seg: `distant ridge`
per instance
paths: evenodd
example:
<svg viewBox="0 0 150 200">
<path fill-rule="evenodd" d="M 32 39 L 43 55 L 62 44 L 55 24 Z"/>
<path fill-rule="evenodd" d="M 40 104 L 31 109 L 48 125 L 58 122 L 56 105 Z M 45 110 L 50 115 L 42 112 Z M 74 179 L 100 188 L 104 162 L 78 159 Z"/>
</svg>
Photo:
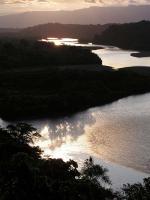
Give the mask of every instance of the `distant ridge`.
<svg viewBox="0 0 150 200">
<path fill-rule="evenodd" d="M 77 38 L 83 42 L 86 41 L 92 41 L 95 35 L 99 35 L 100 34 L 104 31 L 110 26 L 109 24 L 103 25 L 87 25 L 71 24 L 67 24 L 51 23 L 47 23 L 49 24 L 44 24 L 26 28 L 24 29 L 19 29 L 18 33 L 19 34 L 17 35 L 23 38 L 29 37 L 27 38 L 34 38 L 38 39 L 50 37 L 56 37 L 61 38 L 65 37 L 70 38 Z M 13 34 L 11 31 L 11 35 Z"/>
<path fill-rule="evenodd" d="M 150 21 L 144 21 L 144 20 L 137 23 L 131 23 L 119 24 L 115 24 L 111 25 L 101 33 L 100 34 L 95 36 L 94 42 L 97 43 L 105 45 L 110 45 L 119 47 L 125 49 L 131 49 L 133 50 L 144 51 L 140 54 L 131 54 L 135 56 L 135 55 L 140 57 L 141 55 L 143 56 L 148 55 L 149 57 L 150 47 Z M 146 54 L 145 51 L 148 51 Z"/>
<path fill-rule="evenodd" d="M 135 22 L 143 20 L 150 20 L 150 5 L 145 5 L 141 6 L 137 6 L 117 7 L 92 7 L 78 10 L 70 11 L 38 11 L 16 14 L 4 16 L 0 16 L 0 28 L 23 28 L 40 24 L 51 23 L 75 24 L 99 24 L 114 23 L 118 23 Z"/>
</svg>

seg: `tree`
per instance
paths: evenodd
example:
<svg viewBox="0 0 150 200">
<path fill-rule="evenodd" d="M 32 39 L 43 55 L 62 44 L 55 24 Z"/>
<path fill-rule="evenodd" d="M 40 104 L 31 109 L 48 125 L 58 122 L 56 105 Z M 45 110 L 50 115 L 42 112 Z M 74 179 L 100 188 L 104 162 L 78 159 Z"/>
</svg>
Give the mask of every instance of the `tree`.
<svg viewBox="0 0 150 200">
<path fill-rule="evenodd" d="M 98 165 L 94 165 L 92 158 L 86 160 L 84 165 L 84 169 L 81 173 L 78 169 L 78 165 L 75 161 L 71 160 L 65 162 L 61 159 L 53 159 L 49 158 L 45 159 L 40 156 L 40 149 L 36 147 L 31 146 L 30 143 L 32 143 L 34 137 L 40 137 L 39 133 L 30 125 L 24 123 L 20 123 L 16 125 L 10 125 L 5 128 L 0 128 L 0 195 L 0 199 L 5 200 L 44 200 L 48 199 L 55 200 L 59 199 L 64 200 L 90 200 L 107 199 L 105 198 L 113 199 L 114 196 L 112 191 L 105 188 L 99 183 L 97 178 L 101 177 L 106 182 L 105 174 L 106 170 L 102 169 Z"/>
<path fill-rule="evenodd" d="M 150 176 L 149 178 L 145 178 L 143 181 L 143 185 L 142 183 L 137 183 L 132 185 L 130 184 L 124 185 L 120 194 L 118 198 L 118 199 L 125 200 L 149 200 L 150 198 Z"/>
<path fill-rule="evenodd" d="M 11 137 L 19 141 L 20 142 L 26 144 L 24 143 L 30 144 L 28 143 L 33 143 L 33 139 L 41 137 L 40 136 L 40 134 L 36 131 L 37 130 L 30 125 L 25 123 L 19 123 L 16 125 L 9 125 L 7 126 L 7 130 Z"/>
<path fill-rule="evenodd" d="M 85 160 L 84 165 L 82 169 L 82 172 L 81 173 L 83 178 L 87 179 L 98 185 L 100 184 L 100 180 L 101 181 L 109 185 L 110 183 L 111 185 L 111 182 L 109 178 L 106 173 L 109 171 L 105 168 L 99 165 L 94 164 L 92 157 L 89 157 L 91 158 Z"/>
</svg>

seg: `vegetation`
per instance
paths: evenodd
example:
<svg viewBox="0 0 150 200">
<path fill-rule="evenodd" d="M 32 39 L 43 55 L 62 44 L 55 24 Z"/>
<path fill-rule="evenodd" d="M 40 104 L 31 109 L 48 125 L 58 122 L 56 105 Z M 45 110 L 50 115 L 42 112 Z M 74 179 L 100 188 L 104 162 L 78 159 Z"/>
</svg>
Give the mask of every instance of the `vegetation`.
<svg viewBox="0 0 150 200">
<path fill-rule="evenodd" d="M 150 40 L 149 36 L 150 32 L 150 21 L 141 21 L 139 22 L 119 24 L 112 23 L 114 24 L 96 25 L 90 25 L 68 24 L 64 24 L 54 23 L 42 24 L 35 26 L 22 29 L 0 29 L 0 37 L 1 39 L 6 38 L 12 38 L 10 37 L 18 38 L 22 39 L 23 38 L 41 39 L 49 37 L 53 37 L 64 38 L 62 37 L 76 38 L 83 42 L 93 42 L 97 44 L 100 44 L 117 46 L 124 49 L 129 49 L 143 51 L 150 51 L 150 45 L 149 47 Z"/>
<path fill-rule="evenodd" d="M 72 24 L 68 24 L 52 23 L 48 23 L 46 24 L 42 24 L 22 29 L 1 29 L 0 27 L 0 38 L 3 37 L 13 37 L 11 36 L 18 38 L 33 38 L 38 40 L 38 39 L 50 37 L 54 37 L 63 38 L 63 37 L 70 38 L 76 38 L 83 41 L 92 41 L 94 35 L 102 33 L 109 25 L 88 25 Z"/>
<path fill-rule="evenodd" d="M 107 174 L 107 169 L 99 165 L 94 164 L 92 157 L 86 160 L 81 170 L 78 170 L 78 164 L 72 160 L 65 162 L 61 159 L 53 159 L 49 158 L 45 159 L 41 157 L 42 153 L 41 148 L 30 145 L 34 139 L 40 137 L 40 133 L 37 133 L 36 129 L 29 125 L 24 123 L 20 123 L 16 125 L 10 125 L 5 128 L 0 128 L 0 195 L 0 199 L 5 200 L 25 200 L 29 199 L 42 200 L 48 199 L 55 200 L 59 199 L 64 200 L 104 200 L 108 199 L 129 200 L 149 200 L 150 196 L 150 178 L 145 179 L 143 184 L 126 185 L 120 192 L 116 193 L 109 189 L 104 187 L 104 183 L 111 185 L 110 180 Z"/>
<path fill-rule="evenodd" d="M 63 46 L 57 47 L 53 44 L 44 42 L 40 42 L 32 40 L 27 40 L 21 39 L 23 40 L 11 39 L 7 39 L 3 40 L 0 40 L 0 69 L 4 69 L 16 67 L 22 68 L 23 67 L 35 67 L 42 66 L 63 65 L 67 65 L 88 64 L 101 64 L 101 60 L 94 54 L 90 52 L 90 50 L 77 47 Z"/>
<path fill-rule="evenodd" d="M 102 34 L 98 35 L 95 36 L 94 42 L 107 45 L 111 45 L 120 47 L 120 48 L 137 50 L 144 51 L 150 51 L 150 45 L 149 47 L 150 41 L 150 36 L 149 38 L 150 32 L 150 22 L 148 21 L 140 21 L 142 22 L 123 24 L 114 24 L 108 27 Z"/>
<path fill-rule="evenodd" d="M 60 38 L 62 37 L 77 38 L 84 41 L 91 41 L 93 38 L 95 34 L 101 33 L 109 26 L 107 25 L 87 25 L 71 24 L 67 24 L 51 23 L 47 23 L 49 24 L 44 24 L 26 28 L 19 31 L 18 36 L 23 37 L 32 37 L 40 39 L 43 38 L 52 37 L 56 37 Z"/>
<path fill-rule="evenodd" d="M 94 164 L 91 158 L 86 160 L 84 164 L 83 168 L 81 172 L 78 170 L 78 166 L 76 162 L 72 160 L 65 162 L 61 159 L 50 159 L 52 158 L 44 159 L 41 156 L 41 150 L 37 147 L 33 147 L 28 144 L 32 142 L 32 138 L 39 136 L 35 129 L 27 124 L 22 123 L 15 125 L 11 125 L 6 128 L 1 128 L 0 131 L 0 187 L 0 199 L 7 200 L 25 200 L 29 199 L 36 200 L 43 200 L 48 199 L 55 200 L 59 199 L 70 200 L 84 200 L 89 199 L 93 200 L 98 199 L 103 199 L 107 198 L 112 199 L 114 196 L 113 192 L 109 189 L 107 189 L 102 186 L 102 182 L 109 184 L 110 183 L 109 179 L 106 174 L 106 169 L 98 165 Z M 101 177 L 101 182 L 97 181 Z"/>
<path fill-rule="evenodd" d="M 0 111 L 1 117 L 14 119 L 17 118 L 48 116 L 56 116 L 62 114 L 69 114 L 92 106 L 101 105 L 129 95 L 142 93 L 150 91 L 150 72 L 147 68 L 145 72 L 141 73 L 131 69 L 126 69 L 102 71 L 93 71 L 77 68 L 76 70 L 72 69 L 72 65 L 80 65 L 97 64 L 101 67 L 102 61 L 88 50 L 80 48 L 63 46 L 59 48 L 51 44 L 29 40 L 8 39 L 0 42 Z M 42 152 L 40 148 L 35 146 L 34 142 L 40 135 L 35 128 L 27 124 L 21 123 L 15 125 L 10 125 L 5 128 L 0 128 L 0 200 L 25 200 L 29 199 L 43 200 L 48 199 L 55 200 L 59 199 L 64 200 L 96 200 L 100 199 L 104 200 L 108 199 L 129 200 L 150 200 L 150 178 L 144 179 L 143 184 L 139 183 L 132 185 L 128 184 L 124 186 L 120 192 L 116 193 L 111 189 L 104 187 L 104 183 L 110 187 L 111 183 L 107 174 L 107 170 L 101 166 L 94 164 L 92 157 L 86 160 L 82 169 L 78 170 L 78 164 L 72 160 L 65 162 L 61 159 L 42 158 Z M 148 50 L 148 46 L 143 41 L 143 46 L 132 43 L 131 48 L 136 48 Z M 129 43 L 125 43 L 128 45 L 123 48 L 128 48 Z"/>
<path fill-rule="evenodd" d="M 130 184 L 124 185 L 124 188 L 123 186 L 122 190 L 118 196 L 118 199 L 123 200 L 146 200 L 150 199 L 150 178 L 145 178 L 142 185 L 142 183 L 137 183 L 132 185 Z"/>
<path fill-rule="evenodd" d="M 129 95 L 138 94 L 150 91 L 150 77 L 148 73 L 144 74 L 136 73 L 136 71 L 130 69 L 105 71 L 89 71 L 87 63 L 92 62 L 97 63 L 101 63 L 100 59 L 95 55 L 91 54 L 89 50 L 85 50 L 67 47 L 63 47 L 57 48 L 50 44 L 37 42 L 32 42 L 29 45 L 28 41 L 18 41 L 18 40 L 11 43 L 1 41 L 0 60 L 0 113 L 1 117 L 7 119 L 41 117 L 67 115 L 94 106 L 102 105 L 111 102 L 115 100 Z M 76 70 L 72 69 L 72 65 L 68 63 L 84 63 L 88 70 L 78 67 Z M 65 68 L 59 63 L 66 63 Z M 18 45 L 14 45 L 14 42 L 18 42 Z M 98 68 L 102 68 L 100 64 Z"/>
</svg>

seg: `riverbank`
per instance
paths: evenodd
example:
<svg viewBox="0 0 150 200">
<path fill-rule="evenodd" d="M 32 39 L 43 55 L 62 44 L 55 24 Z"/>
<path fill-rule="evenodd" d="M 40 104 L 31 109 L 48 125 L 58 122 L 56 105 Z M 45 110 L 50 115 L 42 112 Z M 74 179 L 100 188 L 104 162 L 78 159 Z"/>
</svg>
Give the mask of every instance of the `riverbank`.
<svg viewBox="0 0 150 200">
<path fill-rule="evenodd" d="M 144 76 L 150 76 L 150 67 L 146 66 L 134 66 L 136 67 L 131 67 L 121 68 L 118 70 L 123 71 L 127 71 L 131 72 Z"/>
<path fill-rule="evenodd" d="M 148 57 L 150 57 L 150 52 L 139 52 L 137 53 L 131 53 L 131 56 L 139 58 Z"/>
<path fill-rule="evenodd" d="M 136 94 L 142 94 L 150 91 L 150 76 L 146 76 L 127 69 L 117 70 L 95 70 L 97 71 L 81 69 L 71 70 L 69 66 L 64 69 L 60 68 L 42 67 L 34 70 L 31 68 L 11 70 L 0 73 L 0 116 L 4 119 L 16 119 L 48 117 L 55 117 L 69 115 L 88 108 L 103 105 L 109 103 L 121 98 Z"/>
<path fill-rule="evenodd" d="M 89 50 L 79 47 L 72 46 L 55 46 L 49 43 L 25 40 L 15 40 L 7 41 L 1 41 L 1 58 L 0 62 L 1 66 L 0 73 L 0 117 L 7 119 L 17 119 L 49 117 L 55 117 L 69 115 L 88 108 L 103 105 L 109 103 L 121 98 L 136 94 L 142 94 L 150 91 L 150 76 L 146 76 L 143 74 L 138 74 L 130 69 L 122 70 L 113 70 L 111 67 L 103 66 L 101 58 Z"/>
<path fill-rule="evenodd" d="M 112 182 L 112 188 L 115 190 L 121 190 L 119 189 L 123 187 L 124 184 L 130 183 L 128 184 L 142 183 L 144 178 L 146 178 L 150 177 L 150 174 L 139 171 L 135 169 L 131 168 L 122 165 L 116 164 L 118 163 L 113 163 L 109 161 L 105 161 L 97 158 L 94 158 L 95 162 L 98 164 L 102 165 L 108 169 L 109 171 L 109 175 Z"/>
<path fill-rule="evenodd" d="M 108 168 L 109 172 L 108 174 L 112 181 L 113 190 L 119 188 L 124 184 L 128 183 L 133 184 L 137 182 L 142 182 L 142 179 L 150 175 L 150 171 L 148 159 L 149 155 L 149 126 L 148 122 L 149 116 L 147 112 L 149 105 L 150 94 L 149 94 L 126 98 L 108 105 L 88 110 L 69 117 L 55 119 L 47 118 L 48 119 L 28 120 L 25 122 L 33 125 L 40 132 L 41 136 L 35 145 L 39 145 L 44 152 L 45 155 L 49 155 L 53 158 L 61 158 L 65 161 L 72 159 L 78 162 L 79 165 L 82 165 L 83 161 L 90 156 L 92 156 L 96 163 Z M 13 122 L 0 121 L 0 126 L 4 127 Z M 141 138 L 138 136 L 141 135 Z"/>
<path fill-rule="evenodd" d="M 59 157 L 58 159 L 49 157 L 43 158 L 42 155 L 42 151 L 39 147 L 31 145 L 32 141 L 34 145 L 36 145 L 33 141 L 37 141 L 40 135 L 35 128 L 27 124 L 23 123 L 20 123 L 16 125 L 10 125 L 7 127 L 0 129 L 1 149 L 1 160 L 0 164 L 1 172 L 1 196 L 6 199 L 11 196 L 14 199 L 18 198 L 21 199 L 46 199 L 48 195 L 54 200 L 62 198 L 62 199 L 66 199 L 66 195 L 70 199 L 77 199 L 80 197 L 86 199 L 106 199 L 124 199 L 129 196 L 128 193 L 132 195 L 134 200 L 136 196 L 137 197 L 141 196 L 140 192 L 142 187 L 142 196 L 147 197 L 146 199 L 149 199 L 149 178 L 144 179 L 144 183 L 142 184 L 128 185 L 130 184 L 124 185 L 116 194 L 111 185 L 111 181 L 107 169 L 95 162 L 91 157 L 86 159 L 84 162 L 82 160 L 82 169 L 78 167 L 78 163 L 72 159 L 66 162 Z M 17 183 L 15 185 L 15 191 L 13 187 L 8 187 L 13 180 L 14 183 L 17 179 Z M 138 188 L 135 192 L 131 189 L 135 187 Z M 7 189 L 7 194 L 4 193 Z M 70 188 L 72 192 L 70 194 Z"/>
<path fill-rule="evenodd" d="M 124 50 L 117 47 L 111 46 L 103 46 L 103 49 L 97 50 L 93 50 L 92 52 L 96 54 L 102 59 L 103 63 L 103 65 L 105 65 L 113 67 L 114 69 L 123 68 L 134 66 L 143 66 L 150 67 L 150 61 L 149 57 L 145 57 L 139 58 L 131 56 L 132 53 L 137 53 L 137 51 L 129 50 Z"/>
<path fill-rule="evenodd" d="M 149 52 L 150 50 L 150 45 L 149 47 L 150 40 L 149 36 L 150 26 L 150 22 L 148 21 L 140 21 L 140 22 L 121 24 L 113 24 L 106 29 L 102 34 L 98 35 L 96 35 L 93 42 L 100 44 L 116 46 L 123 49 L 139 51 L 146 52 L 146 51 Z"/>
</svg>

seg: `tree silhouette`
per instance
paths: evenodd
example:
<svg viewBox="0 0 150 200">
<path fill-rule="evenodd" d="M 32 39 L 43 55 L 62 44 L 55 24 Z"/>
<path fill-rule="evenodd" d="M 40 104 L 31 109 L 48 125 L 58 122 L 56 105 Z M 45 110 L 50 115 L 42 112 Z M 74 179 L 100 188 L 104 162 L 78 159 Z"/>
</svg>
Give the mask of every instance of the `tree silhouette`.
<svg viewBox="0 0 150 200">
<path fill-rule="evenodd" d="M 111 184 L 111 182 L 109 178 L 106 173 L 109 171 L 105 168 L 99 165 L 94 164 L 94 162 L 91 156 L 90 158 L 85 160 L 84 165 L 81 172 L 83 178 L 87 179 L 98 185 L 100 184 L 100 180 L 101 181 L 107 184 Z"/>
<path fill-rule="evenodd" d="M 30 125 L 25 123 L 19 123 L 16 125 L 9 125 L 7 126 L 7 130 L 11 137 L 18 140 L 20 142 L 26 144 L 33 143 L 33 139 L 40 137 L 40 134 L 36 131 L 37 130 Z"/>
</svg>

